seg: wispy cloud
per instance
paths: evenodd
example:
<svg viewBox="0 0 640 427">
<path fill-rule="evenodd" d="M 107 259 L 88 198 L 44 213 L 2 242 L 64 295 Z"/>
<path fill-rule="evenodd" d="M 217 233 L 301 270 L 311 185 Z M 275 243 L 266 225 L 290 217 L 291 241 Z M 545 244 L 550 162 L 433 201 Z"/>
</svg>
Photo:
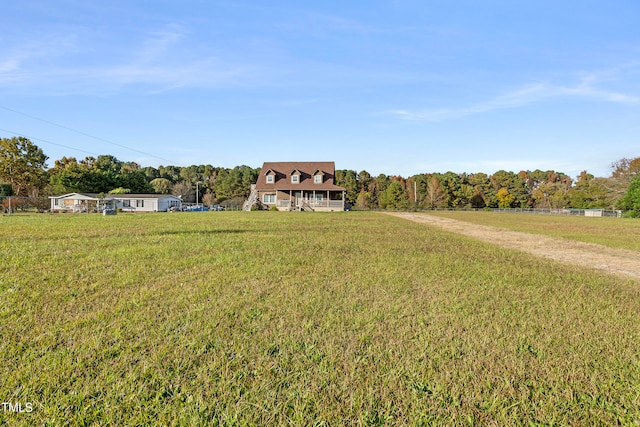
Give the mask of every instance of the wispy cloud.
<svg viewBox="0 0 640 427">
<path fill-rule="evenodd" d="M 20 61 L 16 58 L 8 58 L 0 62 L 0 73 L 7 73 L 12 72 L 18 69 L 19 67 Z"/>
<path fill-rule="evenodd" d="M 125 88 L 138 90 L 145 93 L 156 93 L 183 87 L 212 88 L 225 87 L 269 79 L 270 73 L 264 65 L 252 61 L 221 47 L 196 45 L 190 38 L 189 32 L 179 25 L 169 25 L 160 29 L 150 31 L 124 45 L 101 44 L 100 37 L 94 34 L 86 34 L 82 37 L 72 34 L 22 41 L 14 41 L 4 54 L 0 53 L 0 87 L 21 91 L 32 90 L 41 93 L 66 94 L 100 94 L 116 92 Z"/>
<path fill-rule="evenodd" d="M 20 42 L 7 39 L 0 39 L 0 81 L 0 85 L 26 85 L 37 80 L 51 70 L 51 63 L 69 52 L 75 51 L 75 35 L 50 35 L 48 36 Z"/>
<path fill-rule="evenodd" d="M 587 98 L 599 101 L 626 104 L 640 104 L 639 96 L 612 91 L 597 87 L 602 78 L 595 73 L 582 78 L 576 85 L 570 86 L 556 85 L 545 82 L 526 85 L 516 90 L 498 96 L 488 101 L 464 107 L 454 108 L 420 109 L 414 110 L 402 109 L 392 110 L 387 113 L 403 120 L 437 122 L 465 117 L 470 115 L 486 113 L 499 110 L 518 108 L 535 103 L 553 99 L 574 97 Z"/>
</svg>

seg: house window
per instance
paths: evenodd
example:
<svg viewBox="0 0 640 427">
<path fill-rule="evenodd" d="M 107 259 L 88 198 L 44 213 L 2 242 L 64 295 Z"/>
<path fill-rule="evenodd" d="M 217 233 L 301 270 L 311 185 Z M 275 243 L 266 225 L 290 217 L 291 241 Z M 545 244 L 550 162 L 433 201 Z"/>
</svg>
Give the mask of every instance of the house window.
<svg viewBox="0 0 640 427">
<path fill-rule="evenodd" d="M 291 182 L 294 183 L 299 183 L 299 175 L 292 175 L 291 178 Z"/>
<path fill-rule="evenodd" d="M 136 200 L 136 207 L 144 207 L 144 200 Z"/>
<path fill-rule="evenodd" d="M 322 202 L 323 200 L 323 194 L 316 194 L 316 202 Z"/>
<path fill-rule="evenodd" d="M 274 204 L 275 202 L 276 195 L 274 194 L 263 194 L 263 203 L 268 204 Z"/>
<path fill-rule="evenodd" d="M 321 184 L 322 182 L 322 175 L 315 175 L 314 178 L 314 183 L 317 184 Z"/>
<path fill-rule="evenodd" d="M 272 175 L 267 175 L 266 178 L 266 182 L 269 183 L 274 183 L 274 176 Z"/>
</svg>

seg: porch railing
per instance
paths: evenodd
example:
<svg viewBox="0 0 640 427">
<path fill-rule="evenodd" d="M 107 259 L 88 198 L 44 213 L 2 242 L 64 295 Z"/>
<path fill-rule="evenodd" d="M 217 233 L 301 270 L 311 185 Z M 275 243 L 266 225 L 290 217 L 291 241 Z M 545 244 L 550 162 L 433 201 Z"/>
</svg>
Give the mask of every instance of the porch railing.
<svg viewBox="0 0 640 427">
<path fill-rule="evenodd" d="M 314 208 L 318 207 L 323 208 L 344 208 L 343 200 L 327 200 L 315 201 L 311 199 L 303 199 L 299 202 L 298 207 L 304 203 Z M 295 200 L 277 200 L 277 207 L 282 208 L 286 208 L 297 205 L 296 204 Z"/>
</svg>

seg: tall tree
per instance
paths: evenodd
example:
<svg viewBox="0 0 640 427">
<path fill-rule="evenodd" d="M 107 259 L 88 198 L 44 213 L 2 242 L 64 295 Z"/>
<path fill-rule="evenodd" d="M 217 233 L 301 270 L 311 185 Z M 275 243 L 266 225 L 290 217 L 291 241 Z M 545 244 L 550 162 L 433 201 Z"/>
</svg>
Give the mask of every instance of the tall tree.
<svg viewBox="0 0 640 427">
<path fill-rule="evenodd" d="M 511 203 L 511 207 L 521 207 L 523 208 L 529 206 L 529 202 L 528 189 L 524 179 L 523 179 L 521 175 L 501 170 L 494 173 L 491 177 L 491 181 L 497 191 L 503 188 L 513 197 L 513 201 Z M 504 204 L 504 199 L 501 200 Z M 500 204 L 500 199 L 497 203 Z"/>
<path fill-rule="evenodd" d="M 386 190 L 382 194 L 380 200 L 381 207 L 388 209 L 407 209 L 409 201 L 407 194 L 400 181 L 397 180 L 390 183 Z"/>
<path fill-rule="evenodd" d="M 120 173 L 124 163 L 118 160 L 115 156 L 111 155 L 99 155 L 92 166 L 98 170 L 116 175 L 116 174 Z"/>
<path fill-rule="evenodd" d="M 202 196 L 202 202 L 204 205 L 211 206 L 215 204 L 217 200 L 214 194 L 210 192 L 208 192 Z"/>
<path fill-rule="evenodd" d="M 631 159 L 627 158 L 623 158 L 613 163 L 612 166 L 613 171 L 612 172 L 611 178 L 618 179 L 629 184 L 636 176 L 640 174 L 640 157 Z"/>
<path fill-rule="evenodd" d="M 605 208 L 608 204 L 606 197 L 607 189 L 601 184 L 603 183 L 602 179 L 597 179 L 585 170 L 580 173 L 575 184 L 570 190 L 568 194 L 569 205 L 573 208 L 581 209 L 594 208 Z"/>
<path fill-rule="evenodd" d="M 343 186 L 346 190 L 346 201 L 352 204 L 356 204 L 359 193 L 357 178 L 357 173 L 353 170 L 335 170 L 335 179 L 336 185 Z"/>
<path fill-rule="evenodd" d="M 156 178 L 151 181 L 150 184 L 154 190 L 155 193 L 162 194 L 170 194 L 173 186 L 172 182 L 165 178 Z"/>
<path fill-rule="evenodd" d="M 48 158 L 39 147 L 32 143 L 29 139 L 22 137 L 0 138 L 0 180 L 11 184 L 14 194 L 18 196 L 35 195 L 46 185 L 46 161 Z"/>
<path fill-rule="evenodd" d="M 365 170 L 363 170 L 358 173 L 357 177 L 358 189 L 363 189 L 361 188 L 367 189 L 372 182 L 373 180 L 372 176 Z"/>
<path fill-rule="evenodd" d="M 509 208 L 513 207 L 513 203 L 515 199 L 514 195 L 510 193 L 507 189 L 503 187 L 497 191 L 498 207 L 503 208 Z"/>
<path fill-rule="evenodd" d="M 619 200 L 618 205 L 621 209 L 629 210 L 628 215 L 634 217 L 640 217 L 640 173 L 634 177 L 630 183 L 624 196 Z"/>
<path fill-rule="evenodd" d="M 148 181 L 151 181 L 157 178 L 160 178 L 160 174 L 158 170 L 159 169 L 149 166 L 142 168 L 142 169 L 146 176 Z"/>
<path fill-rule="evenodd" d="M 359 209 L 371 209 L 374 205 L 373 194 L 364 187 L 362 187 L 358 196 L 355 206 Z"/>
<path fill-rule="evenodd" d="M 468 184 L 473 186 L 474 190 L 472 198 L 472 207 L 476 208 L 491 207 L 497 206 L 496 190 L 492 184 L 489 176 L 484 173 L 481 172 L 468 175 L 467 180 Z"/>
<path fill-rule="evenodd" d="M 180 179 L 180 168 L 176 166 L 164 166 L 160 165 L 158 169 L 158 172 L 161 178 L 169 179 L 172 183 L 177 183 Z"/>
<path fill-rule="evenodd" d="M 255 169 L 245 165 L 237 166 L 231 169 L 220 168 L 214 178 L 214 183 L 208 187 L 212 188 L 216 198 L 220 201 L 236 198 L 245 198 L 249 195 L 251 184 L 255 183 L 260 169 Z"/>
<path fill-rule="evenodd" d="M 150 193 L 153 191 L 153 187 L 152 187 L 147 179 L 145 172 L 141 169 L 135 169 L 123 168 L 122 174 L 119 174 L 118 178 L 120 186 L 126 188 L 130 189 L 132 193 Z"/>
<path fill-rule="evenodd" d="M 636 176 L 640 174 L 640 156 L 632 159 L 627 158 L 623 158 L 617 161 L 612 164 L 612 173 L 609 179 L 605 184 L 611 196 L 612 203 L 615 205 L 619 199 L 624 196 L 630 183 Z"/>
<path fill-rule="evenodd" d="M 90 169 L 85 163 L 78 163 L 77 159 L 73 157 L 64 157 L 54 162 L 54 167 L 49 170 L 51 190 L 56 194 L 75 192 L 92 191 L 86 187 L 89 182 L 88 176 Z"/>
<path fill-rule="evenodd" d="M 372 195 L 372 207 L 376 206 L 381 207 L 381 200 L 382 194 L 390 184 L 390 181 L 388 176 L 384 174 L 379 174 L 373 181 L 370 187 L 370 191 L 369 191 Z"/>
<path fill-rule="evenodd" d="M 460 176 L 453 172 L 449 171 L 443 174 L 438 174 L 438 178 L 441 186 L 446 204 L 446 207 L 456 208 L 458 204 L 457 194 L 460 188 L 461 182 Z"/>
<path fill-rule="evenodd" d="M 356 180 L 356 186 L 357 194 L 354 207 L 355 206 L 360 209 L 369 209 L 373 207 L 373 195 L 371 191 L 372 184 L 374 180 L 368 172 L 362 169 L 355 178 Z M 338 175 L 337 173 L 335 181 L 338 186 Z M 344 178 L 341 174 L 341 179 L 345 179 Z"/>
<path fill-rule="evenodd" d="M 476 194 L 475 188 L 467 183 L 462 182 L 459 187 L 454 193 L 455 199 L 455 208 L 466 208 L 473 207 L 473 199 Z"/>
<path fill-rule="evenodd" d="M 425 199 L 425 206 L 431 209 L 446 207 L 446 196 L 444 191 L 437 176 L 434 173 L 429 180 L 427 186 L 427 195 Z"/>
<path fill-rule="evenodd" d="M 175 184 L 174 183 L 172 190 L 172 194 L 181 198 L 183 202 L 191 203 L 195 201 L 195 190 L 189 182 L 185 181 L 181 181 Z"/>
</svg>

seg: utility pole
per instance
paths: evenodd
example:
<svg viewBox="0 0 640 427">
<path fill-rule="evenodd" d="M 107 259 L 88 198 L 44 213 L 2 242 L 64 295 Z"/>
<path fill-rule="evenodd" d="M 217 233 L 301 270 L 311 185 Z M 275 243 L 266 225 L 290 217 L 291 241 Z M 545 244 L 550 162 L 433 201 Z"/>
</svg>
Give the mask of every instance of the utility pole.
<svg viewBox="0 0 640 427">
<path fill-rule="evenodd" d="M 9 194 L 8 200 L 9 208 L 9 215 L 12 215 L 12 205 L 11 196 L 13 193 L 13 181 L 12 168 L 10 164 L 9 169 L 9 173 L 11 184 L 11 188 Z M 12 157 L 13 158 L 14 158 L 13 154 Z"/>
</svg>

